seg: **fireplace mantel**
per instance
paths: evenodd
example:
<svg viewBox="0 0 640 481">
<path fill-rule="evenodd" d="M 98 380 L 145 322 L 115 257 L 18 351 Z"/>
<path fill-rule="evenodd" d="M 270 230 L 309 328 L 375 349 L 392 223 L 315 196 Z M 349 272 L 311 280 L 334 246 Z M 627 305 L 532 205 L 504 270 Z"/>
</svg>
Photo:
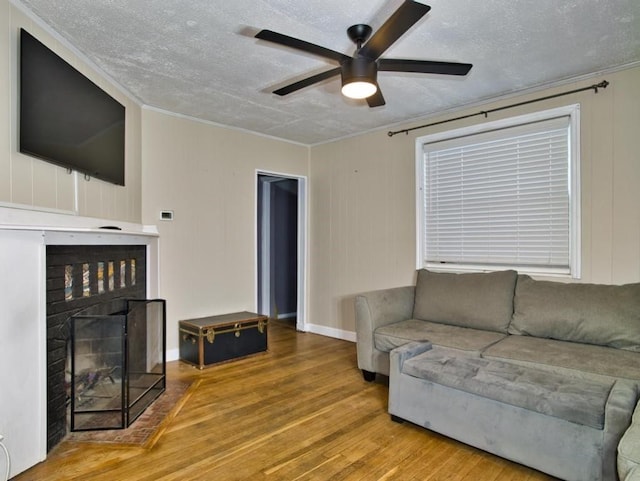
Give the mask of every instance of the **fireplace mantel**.
<svg viewBox="0 0 640 481">
<path fill-rule="evenodd" d="M 47 211 L 31 210 L 19 207 L 8 207 L 0 205 L 0 230 L 39 231 L 47 232 L 88 233 L 111 235 L 139 235 L 157 237 L 158 233 L 156 226 L 127 222 L 84 217 L 53 211 Z M 116 227 L 119 229 L 105 229 L 104 227 Z"/>
<path fill-rule="evenodd" d="M 46 245 L 121 245 L 134 244 L 147 246 L 147 298 L 159 298 L 158 233 L 156 227 L 132 223 L 81 217 L 53 212 L 44 212 L 0 206 L 0 385 L 4 394 L 0 397 L 0 432 L 11 455 L 12 477 L 45 459 L 47 450 L 46 421 L 46 260 Z M 104 229 L 100 227 L 115 225 L 122 230 Z"/>
</svg>

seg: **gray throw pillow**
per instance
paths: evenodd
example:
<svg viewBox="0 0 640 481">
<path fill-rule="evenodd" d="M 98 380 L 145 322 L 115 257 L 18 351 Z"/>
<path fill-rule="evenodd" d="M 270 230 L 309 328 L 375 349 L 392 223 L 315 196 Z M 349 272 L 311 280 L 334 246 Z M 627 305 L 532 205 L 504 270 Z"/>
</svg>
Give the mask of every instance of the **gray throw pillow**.
<svg viewBox="0 0 640 481">
<path fill-rule="evenodd" d="M 515 296 L 513 321 L 509 327 L 510 333 L 606 346 L 640 352 L 640 284 L 613 285 L 566 283 L 534 280 L 530 276 L 522 275 L 518 279 Z"/>
<path fill-rule="evenodd" d="M 470 328 L 481 329 L 506 333 L 513 313 L 513 297 L 517 275 L 516 271 L 511 270 L 482 273 L 436 273 L 424 269 L 418 271 L 414 307 L 414 318 Z"/>
</svg>

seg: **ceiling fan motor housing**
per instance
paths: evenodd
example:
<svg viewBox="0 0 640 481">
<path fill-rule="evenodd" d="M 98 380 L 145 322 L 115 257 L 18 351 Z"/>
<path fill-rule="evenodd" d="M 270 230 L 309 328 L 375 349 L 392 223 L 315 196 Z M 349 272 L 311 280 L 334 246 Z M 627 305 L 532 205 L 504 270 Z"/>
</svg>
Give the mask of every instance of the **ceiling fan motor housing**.
<svg viewBox="0 0 640 481">
<path fill-rule="evenodd" d="M 375 61 L 366 57 L 356 56 L 341 63 L 342 85 L 344 85 L 354 82 L 364 82 L 377 84 L 377 66 Z"/>
</svg>

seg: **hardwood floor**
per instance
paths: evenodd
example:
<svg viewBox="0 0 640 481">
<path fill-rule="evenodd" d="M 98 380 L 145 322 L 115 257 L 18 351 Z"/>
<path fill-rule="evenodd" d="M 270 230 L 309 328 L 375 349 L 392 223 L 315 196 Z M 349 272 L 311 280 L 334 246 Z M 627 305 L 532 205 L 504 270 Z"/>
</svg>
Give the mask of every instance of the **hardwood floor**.
<svg viewBox="0 0 640 481">
<path fill-rule="evenodd" d="M 391 421 L 386 411 L 388 390 L 384 382 L 366 383 L 357 368 L 355 344 L 296 331 L 273 322 L 269 329 L 269 352 L 200 371 L 183 363 L 173 361 L 166 366 L 169 378 L 191 379 L 197 383 L 180 411 L 150 449 L 64 441 L 50 452 L 47 460 L 16 477 L 16 481 L 37 480 L 158 481 L 183 480 L 288 480 L 516 481 L 548 480 L 552 478 L 407 423 L 398 424 Z"/>
</svg>

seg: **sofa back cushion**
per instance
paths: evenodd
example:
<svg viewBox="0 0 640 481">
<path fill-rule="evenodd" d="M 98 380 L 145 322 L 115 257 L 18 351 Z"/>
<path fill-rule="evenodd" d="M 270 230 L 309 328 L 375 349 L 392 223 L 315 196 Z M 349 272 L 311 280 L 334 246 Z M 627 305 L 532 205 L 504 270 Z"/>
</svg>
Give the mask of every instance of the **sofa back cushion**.
<svg viewBox="0 0 640 481">
<path fill-rule="evenodd" d="M 549 281 L 537 281 L 526 275 L 522 275 L 518 277 L 514 302 L 514 311 L 513 320 L 509 328 L 510 333 L 606 346 L 640 352 L 640 283 L 621 285 L 608 285 L 553 282 Z"/>
<path fill-rule="evenodd" d="M 506 333 L 513 314 L 513 298 L 517 274 L 512 270 L 483 273 L 437 273 L 423 269 L 418 271 L 413 314 L 414 318 L 447 324 Z"/>
</svg>

